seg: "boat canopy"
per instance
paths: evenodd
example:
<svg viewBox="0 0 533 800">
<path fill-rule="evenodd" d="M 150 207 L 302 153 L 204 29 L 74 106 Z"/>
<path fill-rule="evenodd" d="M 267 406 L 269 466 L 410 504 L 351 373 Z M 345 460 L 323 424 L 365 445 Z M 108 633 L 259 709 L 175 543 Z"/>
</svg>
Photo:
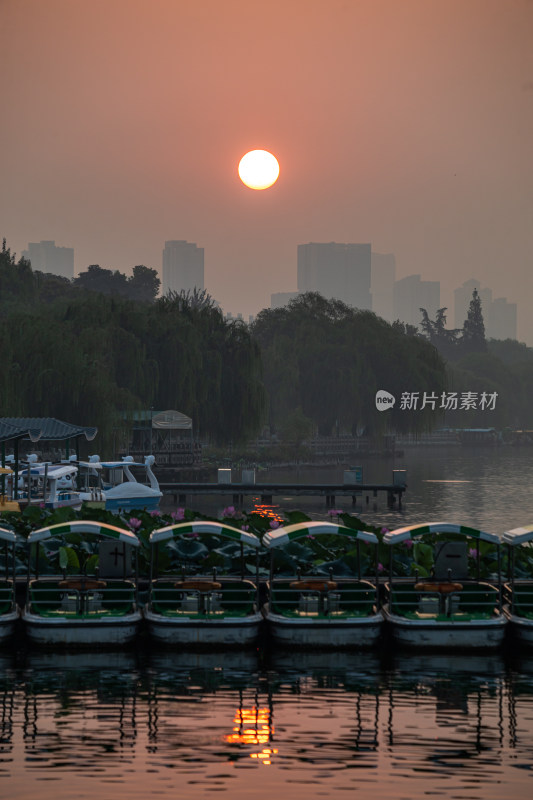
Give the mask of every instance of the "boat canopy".
<svg viewBox="0 0 533 800">
<path fill-rule="evenodd" d="M 64 523 L 60 523 L 47 527 L 36 530 L 30 533 L 27 540 L 28 544 L 31 544 L 59 536 L 74 533 L 86 533 L 114 539 L 131 545 L 135 547 L 139 547 L 141 543 L 135 534 L 131 531 L 104 523 L 87 520 L 78 520 Z"/>
<path fill-rule="evenodd" d="M 16 534 L 11 530 L 4 528 L 0 528 L 0 540 L 7 542 L 14 543 L 16 540 Z"/>
<path fill-rule="evenodd" d="M 263 537 L 262 541 L 265 546 L 269 548 L 283 546 L 295 539 L 305 536 L 312 536 L 324 534 L 332 534 L 345 536 L 367 542 L 376 544 L 378 540 L 375 534 L 370 532 L 347 527 L 327 522 L 311 521 L 307 521 L 283 527 L 273 531 L 267 532 Z"/>
<path fill-rule="evenodd" d="M 178 523 L 152 531 L 150 538 L 150 543 L 153 544 L 170 540 L 180 535 L 195 533 L 206 533 L 218 535 L 228 538 L 233 539 L 256 548 L 260 547 L 260 540 L 252 533 L 230 526 L 226 524 L 212 521 L 199 521 Z"/>
<path fill-rule="evenodd" d="M 505 532 L 502 537 L 502 541 L 505 543 L 513 546 L 522 544 L 533 540 L 533 525 L 529 525 L 516 528 Z"/>
<path fill-rule="evenodd" d="M 500 539 L 497 535 L 466 526 L 443 522 L 431 522 L 411 525 L 387 532 L 383 538 L 383 542 L 390 545 L 406 541 L 414 537 L 437 533 L 447 533 L 458 534 L 498 544 L 500 543 Z"/>
</svg>

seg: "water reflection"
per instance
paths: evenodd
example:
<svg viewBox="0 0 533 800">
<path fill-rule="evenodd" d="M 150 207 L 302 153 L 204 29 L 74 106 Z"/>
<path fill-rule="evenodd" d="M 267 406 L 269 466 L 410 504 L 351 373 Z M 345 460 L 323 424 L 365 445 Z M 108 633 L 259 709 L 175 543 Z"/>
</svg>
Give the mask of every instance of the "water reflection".
<svg viewBox="0 0 533 800">
<path fill-rule="evenodd" d="M 87 794 L 81 782 L 91 778 L 91 791 L 100 789 L 107 798 L 119 795 L 110 785 L 120 784 L 120 796 L 204 797 L 206 791 L 231 791 L 236 798 L 265 797 L 286 789 L 296 799 L 364 789 L 384 797 L 426 798 L 428 793 L 446 797 L 491 798 L 530 798 L 533 785 L 531 765 L 533 726 L 533 653 L 510 662 L 498 656 L 423 655 L 396 653 L 385 661 L 375 652 L 294 653 L 278 651 L 265 660 L 257 653 L 125 652 L 110 654 L 29 653 L 0 660 L 0 776 L 10 780 L 10 793 L 24 797 L 37 790 L 44 800 L 61 800 Z"/>
</svg>

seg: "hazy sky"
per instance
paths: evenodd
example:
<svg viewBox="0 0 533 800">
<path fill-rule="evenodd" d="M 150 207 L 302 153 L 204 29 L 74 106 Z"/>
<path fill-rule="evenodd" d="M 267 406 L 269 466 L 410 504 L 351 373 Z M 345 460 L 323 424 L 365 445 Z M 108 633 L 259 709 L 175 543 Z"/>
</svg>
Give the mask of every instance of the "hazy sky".
<svg viewBox="0 0 533 800">
<path fill-rule="evenodd" d="M 310 241 L 371 242 L 374 251 L 396 254 L 397 278 L 419 272 L 425 280 L 441 280 L 441 304 L 449 306 L 449 322 L 453 325 L 452 290 L 471 276 L 519 306 L 519 338 L 533 345 L 533 4 L 532 0 L 111 0 L 0 0 L 0 93 L 3 109 L 0 131 L 0 234 L 19 255 L 31 240 L 54 239 L 57 245 L 74 247 L 76 272 L 94 263 L 128 273 L 137 263 L 160 269 L 164 240 L 185 239 L 205 248 L 205 286 L 227 311 L 249 315 L 269 305 L 272 292 L 296 290 L 296 245 Z M 240 156 L 254 147 L 271 150 L 280 160 L 281 174 L 276 186 L 260 193 L 246 188 L 236 175 Z"/>
</svg>

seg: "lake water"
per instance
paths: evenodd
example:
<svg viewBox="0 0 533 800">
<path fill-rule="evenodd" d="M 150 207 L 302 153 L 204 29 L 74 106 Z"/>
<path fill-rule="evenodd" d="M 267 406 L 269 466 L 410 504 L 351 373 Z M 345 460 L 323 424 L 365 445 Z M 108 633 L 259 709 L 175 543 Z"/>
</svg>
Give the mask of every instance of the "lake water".
<svg viewBox="0 0 533 800">
<path fill-rule="evenodd" d="M 327 654 L 256 650 L 243 653 L 170 653 L 142 641 L 134 648 L 116 653 L 51 653 L 28 649 L 23 641 L 0 653 L 0 796 L 12 799 L 73 800 L 77 798 L 201 798 L 223 795 L 240 800 L 284 795 L 294 800 L 333 797 L 374 797 L 414 800 L 431 797 L 462 800 L 529 800 L 533 794 L 533 652 L 514 655 L 437 656 L 384 652 Z M 408 488 L 402 512 L 389 510 L 383 500 L 361 498 L 360 517 L 392 528 L 414 521 L 444 519 L 476 525 L 497 532 L 533 521 L 533 451 L 501 449 L 475 451 L 424 449 L 406 451 L 404 459 L 362 461 L 365 481 L 389 482 L 392 469 L 406 468 Z M 312 517 L 325 518 L 326 508 L 306 498 L 280 502 L 280 507 L 306 507 Z M 300 481 L 342 480 L 342 468 L 298 473 Z M 339 497 L 339 506 L 351 511 L 351 500 Z M 258 480 L 282 477 L 271 473 L 258 475 Z M 282 473 L 293 481 L 297 473 Z"/>
</svg>

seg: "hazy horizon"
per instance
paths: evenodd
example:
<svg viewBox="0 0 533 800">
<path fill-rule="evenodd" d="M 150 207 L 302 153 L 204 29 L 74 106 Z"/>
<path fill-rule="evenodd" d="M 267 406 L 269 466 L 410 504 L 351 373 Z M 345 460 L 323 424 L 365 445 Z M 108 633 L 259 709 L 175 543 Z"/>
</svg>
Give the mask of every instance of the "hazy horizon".
<svg viewBox="0 0 533 800">
<path fill-rule="evenodd" d="M 0 0 L 0 85 L 5 106 L 0 153 L 0 235 L 18 255 L 32 242 L 54 239 L 58 246 L 74 247 L 76 274 L 92 264 L 130 274 L 136 263 L 161 270 L 162 251 L 166 240 L 183 239 L 205 248 L 205 287 L 226 311 L 247 317 L 270 305 L 270 294 L 296 290 L 297 245 L 308 242 L 370 242 L 374 252 L 395 254 L 397 279 L 413 274 L 441 282 L 441 305 L 449 306 L 448 322 L 453 325 L 453 290 L 472 277 L 518 306 L 518 338 L 533 346 L 533 323 L 527 309 L 533 298 L 533 158 L 533 2 L 526 0 L 303 0 L 260 2 L 201 0 L 79 0 Z M 253 148 L 269 149 L 280 161 L 281 175 L 274 187 L 258 193 L 243 186 L 236 171 L 241 155 Z"/>
</svg>

